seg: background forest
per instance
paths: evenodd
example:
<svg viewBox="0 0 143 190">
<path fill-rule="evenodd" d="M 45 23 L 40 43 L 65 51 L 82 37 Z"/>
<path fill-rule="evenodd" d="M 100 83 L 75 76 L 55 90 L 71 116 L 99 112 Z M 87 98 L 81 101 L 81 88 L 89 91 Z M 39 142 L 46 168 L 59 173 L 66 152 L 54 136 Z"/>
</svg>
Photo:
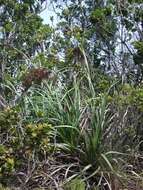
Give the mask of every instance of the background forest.
<svg viewBox="0 0 143 190">
<path fill-rule="evenodd" d="M 143 0 L 38 0 L 0 0 L 0 190 L 30 190 L 34 189 L 45 190 L 127 190 L 143 190 Z M 51 24 L 45 24 L 39 14 L 50 6 L 57 17 L 50 17 Z"/>
</svg>

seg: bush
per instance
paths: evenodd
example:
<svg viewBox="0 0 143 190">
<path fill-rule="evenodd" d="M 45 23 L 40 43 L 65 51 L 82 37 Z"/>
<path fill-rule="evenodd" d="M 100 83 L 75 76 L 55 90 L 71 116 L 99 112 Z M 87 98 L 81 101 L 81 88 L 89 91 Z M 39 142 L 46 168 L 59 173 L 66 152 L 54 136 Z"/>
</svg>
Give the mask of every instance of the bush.
<svg viewBox="0 0 143 190">
<path fill-rule="evenodd" d="M 24 120 L 22 121 L 20 110 L 19 108 L 8 108 L 0 112 L 0 121 L 1 131 L 0 158 L 0 179 L 1 183 L 6 184 L 8 183 L 9 179 L 13 179 L 13 178 L 17 171 L 18 170 L 23 167 L 23 164 L 26 164 L 28 160 L 32 160 L 32 155 L 33 157 L 34 153 L 38 160 L 39 159 L 43 158 L 46 154 L 53 150 L 53 146 L 54 147 L 50 141 L 51 141 L 52 134 L 52 130 L 53 130 L 51 125 L 47 123 L 35 123 L 25 124 Z"/>
</svg>

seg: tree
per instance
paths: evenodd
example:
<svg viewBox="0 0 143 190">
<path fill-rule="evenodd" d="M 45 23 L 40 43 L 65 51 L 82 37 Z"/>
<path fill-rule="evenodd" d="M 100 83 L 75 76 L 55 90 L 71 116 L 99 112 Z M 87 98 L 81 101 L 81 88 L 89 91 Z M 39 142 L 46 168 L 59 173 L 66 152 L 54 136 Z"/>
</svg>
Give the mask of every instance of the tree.
<svg viewBox="0 0 143 190">
<path fill-rule="evenodd" d="M 137 40 L 138 41 L 142 41 L 142 13 L 141 9 L 142 5 L 142 1 L 114 1 L 110 0 L 106 1 L 102 0 L 98 1 L 90 0 L 86 1 L 80 0 L 64 0 L 62 1 L 54 1 L 57 7 L 62 10 L 60 16 L 61 21 L 58 26 L 62 32 L 62 50 L 65 54 L 65 57 L 69 57 L 69 53 L 71 48 L 78 46 L 82 46 L 84 49 L 91 67 L 95 68 L 100 66 L 104 72 L 118 77 L 122 79 L 122 82 L 130 82 L 138 78 L 142 77 L 140 70 L 140 66 L 136 62 L 134 58 L 135 54 L 135 49 L 132 43 Z M 66 64 L 70 62 L 65 60 Z"/>
<path fill-rule="evenodd" d="M 36 0 L 38 1 L 30 0 L 1 0 L 0 3 L 0 21 L 1 19 L 0 26 L 1 29 L 0 34 L 0 50 L 1 54 L 0 59 L 0 94 L 3 98 L 6 96 L 8 97 L 11 93 L 8 88 L 5 87 L 5 85 L 11 84 L 15 85 L 20 79 L 22 74 L 25 70 L 34 66 L 34 61 L 36 56 L 39 56 L 46 51 L 46 48 L 48 48 L 51 37 L 52 29 L 49 25 L 44 25 L 42 22 L 42 18 L 38 15 L 42 11 L 45 0 Z"/>
</svg>

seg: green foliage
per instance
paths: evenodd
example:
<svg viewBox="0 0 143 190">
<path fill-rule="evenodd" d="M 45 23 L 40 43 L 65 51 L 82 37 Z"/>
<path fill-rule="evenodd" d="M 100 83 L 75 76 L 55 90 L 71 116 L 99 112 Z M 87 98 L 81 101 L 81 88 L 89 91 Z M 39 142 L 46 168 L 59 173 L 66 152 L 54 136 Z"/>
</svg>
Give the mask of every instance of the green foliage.
<svg viewBox="0 0 143 190">
<path fill-rule="evenodd" d="M 43 66 L 44 67 L 52 69 L 53 67 L 57 65 L 58 61 L 55 55 L 54 54 L 52 55 L 53 54 L 49 55 L 51 54 L 46 55 L 45 53 L 38 53 L 37 56 L 36 55 L 33 61 L 33 63 L 37 64 L 38 62 L 38 64 Z"/>
<path fill-rule="evenodd" d="M 10 188 L 6 187 L 5 187 L 0 184 L 0 190 L 12 190 Z"/>
<path fill-rule="evenodd" d="M 40 118 L 46 121 L 48 119 L 51 124 L 55 126 L 58 134 L 59 139 L 60 137 L 60 142 L 65 143 L 68 145 L 71 150 L 76 148 L 77 146 L 78 141 L 79 129 L 80 105 L 80 95 L 78 90 L 76 86 L 74 87 L 76 88 L 70 89 L 71 90 L 65 92 L 65 94 L 61 93 L 53 89 L 44 88 L 42 92 L 39 88 L 39 91 L 37 90 L 35 95 L 26 106 L 28 106 L 28 109 L 34 110 L 35 114 L 36 112 L 35 119 L 37 119 L 40 117 L 38 113 L 44 113 L 44 115 Z M 70 95 L 71 93 L 74 98 L 75 96 L 75 99 L 71 99 Z M 32 104 L 32 108 L 31 105 L 31 100 L 33 101 Z M 30 117 L 30 116 L 31 115 L 27 116 Z"/>
<path fill-rule="evenodd" d="M 133 86 L 126 82 L 129 75 L 134 80 L 136 78 L 129 73 L 138 71 L 137 80 L 141 80 L 143 71 L 142 63 L 143 53 L 143 43 L 141 37 L 141 24 L 142 20 L 141 1 L 90 1 L 81 1 L 71 0 L 70 3 L 66 0 L 62 1 L 55 0 L 56 7 L 61 10 L 59 14 L 61 20 L 54 29 L 50 26 L 44 23 L 39 15 L 45 0 L 29 1 L 31 0 L 2 0 L 0 3 L 1 8 L 0 23 L 1 32 L 0 39 L 1 60 L 0 69 L 0 103 L 6 99 L 6 108 L 0 110 L 0 180 L 3 185 L 11 186 L 16 180 L 16 186 L 20 185 L 20 189 L 46 188 L 57 189 L 63 184 L 69 181 L 64 187 L 65 190 L 82 190 L 95 188 L 102 189 L 112 189 L 113 178 L 119 178 L 119 181 L 128 176 L 135 177 L 141 179 L 139 172 L 141 167 L 140 155 L 142 154 L 142 139 L 143 91 L 142 83 L 137 87 L 133 81 Z M 49 73 L 47 68 L 53 69 L 56 74 L 56 82 L 52 82 L 52 78 L 46 78 Z M 130 46 L 135 33 L 139 39 L 133 43 L 134 52 Z M 125 77 L 121 84 L 111 85 L 118 79 Z M 15 102 L 16 97 L 20 98 L 19 105 Z M 16 106 L 12 107 L 13 101 Z"/>
<path fill-rule="evenodd" d="M 25 132 L 25 136 L 24 143 L 26 147 L 27 145 L 27 149 L 32 153 L 32 150 L 36 150 L 36 152 L 41 151 L 41 152 L 43 151 L 47 152 L 49 149 L 49 152 L 51 148 L 50 143 L 50 139 L 52 128 L 52 126 L 46 123 L 40 123 L 36 124 L 29 124 L 25 126 L 26 131 Z"/>
<path fill-rule="evenodd" d="M 96 23 L 101 22 L 101 23 L 105 22 L 105 18 L 108 16 L 110 16 L 112 11 L 110 7 L 105 7 L 107 8 L 98 8 L 93 11 L 90 16 L 90 19 L 92 23 Z"/>
<path fill-rule="evenodd" d="M 104 145 L 102 139 L 103 138 L 102 136 L 104 133 L 105 128 L 108 121 L 106 119 L 106 115 L 105 117 L 106 111 L 106 101 L 104 97 L 101 100 L 101 105 L 99 105 L 99 108 L 95 108 L 94 103 L 93 101 L 92 104 L 91 110 L 92 108 L 91 117 L 91 122 L 90 126 L 89 131 L 87 130 L 83 138 L 84 138 L 83 159 L 82 157 L 82 159 L 85 163 L 95 165 L 98 167 L 101 164 L 97 162 L 100 160 L 100 157 L 104 150 Z"/>
<path fill-rule="evenodd" d="M 134 149 L 142 150 L 140 144 L 142 141 L 142 128 L 141 128 L 143 109 L 143 90 L 142 86 L 134 87 L 128 84 L 123 84 L 125 85 L 119 85 L 116 90 L 115 90 L 113 95 L 108 98 L 108 100 L 110 103 L 112 110 L 115 114 L 119 114 L 115 117 L 114 123 L 116 130 L 119 130 L 119 132 L 113 134 L 112 139 L 113 148 L 117 149 L 123 152 L 128 152 L 136 150 Z"/>
<path fill-rule="evenodd" d="M 95 22 L 103 21 L 105 16 L 104 13 L 105 12 L 101 9 L 96 9 L 91 15 L 91 21 L 97 23 Z"/>
<path fill-rule="evenodd" d="M 142 70 L 143 70 L 142 68 L 143 58 L 143 42 L 141 41 L 136 41 L 133 43 L 135 50 L 136 48 L 137 52 L 138 53 L 134 54 L 134 60 L 135 64 L 140 65 Z"/>
<path fill-rule="evenodd" d="M 42 18 L 37 14 L 42 10 L 42 5 L 45 0 L 31 1 L 5 0 L 0 2 L 0 6 L 2 7 L 1 15 L 0 16 L 2 21 L 0 25 L 1 29 L 1 38 L 0 43 L 2 69 L 0 66 L 0 72 L 2 72 L 2 81 L 6 86 L 9 81 L 16 86 L 22 71 L 28 70 L 26 69 L 32 66 L 32 56 L 36 55 L 37 50 L 43 51 L 43 47 L 47 46 L 49 43 L 49 39 L 51 39 L 52 28 L 48 25 L 44 25 L 42 22 Z M 7 97 L 8 94 L 8 99 L 12 98 L 10 93 L 6 87 L 4 92 Z M 5 60 L 4 63 L 2 60 Z"/>
<path fill-rule="evenodd" d="M 64 190 L 85 190 L 86 189 L 85 184 L 81 179 L 75 178 L 76 179 L 72 180 L 65 185 Z"/>
<path fill-rule="evenodd" d="M 136 48 L 139 54 L 143 54 L 143 42 L 141 41 L 137 41 L 133 43 L 133 44 L 135 48 L 135 50 Z"/>
<path fill-rule="evenodd" d="M 7 183 L 7 182 L 14 174 L 14 172 L 22 166 L 25 159 L 32 159 L 32 155 L 35 154 L 39 159 L 48 152 L 52 151 L 54 146 L 51 144 L 52 130 L 52 126 L 46 123 L 28 124 L 22 123 L 22 121 L 20 115 L 20 109 L 12 108 L 8 108 L 0 112 L 0 118 L 1 136 L 0 155 L 0 177 L 1 183 Z"/>
<path fill-rule="evenodd" d="M 120 90 L 120 93 L 117 95 L 115 95 L 115 101 L 118 105 L 123 106 L 133 106 L 138 109 L 138 110 L 143 111 L 143 88 L 141 87 L 137 87 L 135 88 L 127 84 L 125 84 L 125 86 L 124 84 Z"/>
<path fill-rule="evenodd" d="M 0 164 L 1 162 L 0 166 L 1 164 L 0 169 L 0 179 L 4 173 L 5 176 L 5 174 L 9 174 L 13 172 L 14 172 L 15 166 L 15 159 L 13 155 L 12 157 L 12 147 L 9 148 L 3 145 L 0 145 Z"/>
<path fill-rule="evenodd" d="M 0 111 L 0 125 L 2 130 L 4 129 L 8 130 L 11 126 L 17 125 L 17 124 L 20 120 L 20 115 L 19 117 L 18 110 L 15 108 L 7 108 L 3 111 Z"/>
</svg>

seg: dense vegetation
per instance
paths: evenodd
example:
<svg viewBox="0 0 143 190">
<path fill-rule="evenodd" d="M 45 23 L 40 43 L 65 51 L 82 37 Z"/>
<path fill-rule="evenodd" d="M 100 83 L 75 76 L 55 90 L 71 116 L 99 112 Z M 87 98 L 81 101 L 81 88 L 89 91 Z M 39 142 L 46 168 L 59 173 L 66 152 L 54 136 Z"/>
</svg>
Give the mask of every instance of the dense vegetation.
<svg viewBox="0 0 143 190">
<path fill-rule="evenodd" d="M 143 82 L 143 0 L 137 0 L 58 0 L 49 1 L 43 0 L 0 0 L 0 189 L 16 189 L 29 190 L 33 189 L 66 190 L 143 190 L 143 185 Z M 50 5 L 58 18 L 58 23 L 53 16 L 50 19 L 53 25 L 44 24 L 39 14 Z"/>
</svg>

